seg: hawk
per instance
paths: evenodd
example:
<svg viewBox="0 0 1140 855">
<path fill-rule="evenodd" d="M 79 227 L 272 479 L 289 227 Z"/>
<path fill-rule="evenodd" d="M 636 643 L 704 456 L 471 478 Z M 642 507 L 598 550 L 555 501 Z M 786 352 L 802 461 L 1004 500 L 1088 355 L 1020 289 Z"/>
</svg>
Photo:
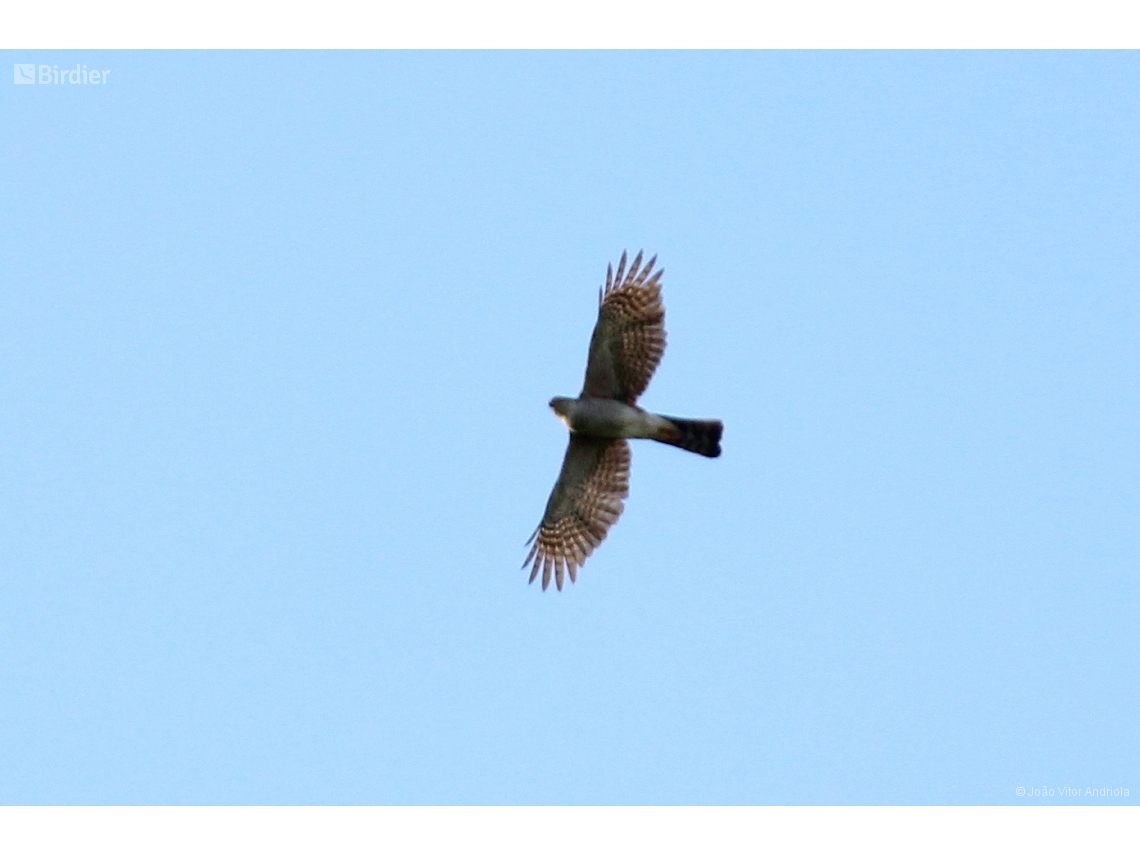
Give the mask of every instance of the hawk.
<svg viewBox="0 0 1140 855">
<path fill-rule="evenodd" d="M 660 280 L 664 270 L 652 274 L 656 255 L 642 269 L 640 251 L 626 273 L 627 254 L 623 252 L 615 277 L 612 265 L 608 267 L 605 286 L 600 290 L 598 318 L 590 342 L 584 386 L 578 398 L 554 397 L 548 404 L 571 433 L 559 476 L 551 493 L 541 522 L 526 545 L 533 545 L 522 567 L 531 566 L 530 583 L 542 570 L 542 589 L 546 590 L 553 575 L 561 591 L 566 572 L 574 583 L 577 571 L 620 517 L 628 491 L 631 454 L 627 438 L 652 439 L 712 458 L 719 457 L 723 426 L 720 420 L 694 420 L 651 414 L 635 404 L 646 388 L 664 352 L 666 338 Z"/>
</svg>

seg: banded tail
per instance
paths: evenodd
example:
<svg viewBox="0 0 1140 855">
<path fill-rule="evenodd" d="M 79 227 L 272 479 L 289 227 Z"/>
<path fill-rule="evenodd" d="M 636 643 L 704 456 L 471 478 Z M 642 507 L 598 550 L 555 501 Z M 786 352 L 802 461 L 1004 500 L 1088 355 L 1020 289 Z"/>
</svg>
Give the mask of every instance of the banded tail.
<svg viewBox="0 0 1140 855">
<path fill-rule="evenodd" d="M 718 420 L 705 420 L 685 419 L 666 416 L 660 416 L 669 424 L 652 437 L 658 441 L 668 444 L 711 458 L 715 458 L 721 455 L 720 441 L 724 425 Z"/>
</svg>

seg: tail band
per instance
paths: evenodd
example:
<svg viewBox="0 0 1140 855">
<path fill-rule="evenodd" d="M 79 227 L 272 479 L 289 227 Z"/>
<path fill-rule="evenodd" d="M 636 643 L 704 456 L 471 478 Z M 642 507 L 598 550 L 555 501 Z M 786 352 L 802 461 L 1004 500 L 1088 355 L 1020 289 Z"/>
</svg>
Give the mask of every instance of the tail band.
<svg viewBox="0 0 1140 855">
<path fill-rule="evenodd" d="M 719 457 L 721 453 L 720 441 L 723 431 L 723 424 L 718 420 L 702 420 L 686 419 L 664 416 L 669 423 L 671 429 L 665 430 L 656 438 L 660 441 L 711 458 Z"/>
</svg>

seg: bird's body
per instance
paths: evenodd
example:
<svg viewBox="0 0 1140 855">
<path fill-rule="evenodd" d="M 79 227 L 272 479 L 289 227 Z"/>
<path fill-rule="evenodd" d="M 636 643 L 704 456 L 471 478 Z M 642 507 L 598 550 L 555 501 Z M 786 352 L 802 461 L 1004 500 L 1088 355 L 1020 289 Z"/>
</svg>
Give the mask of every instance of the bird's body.
<svg viewBox="0 0 1140 855">
<path fill-rule="evenodd" d="M 542 569 L 542 588 L 548 587 L 552 572 L 561 591 L 565 571 L 574 582 L 577 569 L 602 541 L 623 510 L 623 499 L 628 496 L 630 453 L 627 439 L 644 438 L 669 444 L 709 457 L 720 456 L 721 421 L 684 419 L 650 413 L 635 405 L 661 359 L 665 346 L 664 309 L 660 296 L 660 270 L 650 278 L 655 258 L 640 270 L 640 252 L 623 279 L 627 256 L 623 253 L 615 278 L 611 267 L 600 295 L 599 316 L 591 339 L 584 386 L 578 398 L 555 397 L 549 405 L 572 433 L 562 469 L 547 504 L 544 517 L 531 540 L 535 542 L 523 566 L 532 565 L 531 583 Z"/>
<path fill-rule="evenodd" d="M 618 400 L 584 396 L 577 399 L 565 398 L 554 398 L 551 402 L 551 407 L 572 433 L 579 433 L 589 436 L 613 438 L 652 438 L 661 426 L 661 418 Z"/>
<path fill-rule="evenodd" d="M 720 453 L 719 441 L 723 427 L 718 420 L 696 420 L 657 415 L 617 400 L 583 396 L 577 399 L 555 397 L 550 403 L 551 407 L 572 433 L 605 438 L 639 438 L 650 439 L 684 448 L 709 457 L 717 457 Z"/>
</svg>

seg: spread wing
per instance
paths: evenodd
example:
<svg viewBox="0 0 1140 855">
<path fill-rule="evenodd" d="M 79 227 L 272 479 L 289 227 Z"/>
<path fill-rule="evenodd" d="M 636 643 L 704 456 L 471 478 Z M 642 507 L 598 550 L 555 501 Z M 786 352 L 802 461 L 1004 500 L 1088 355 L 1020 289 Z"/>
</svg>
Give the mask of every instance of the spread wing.
<svg viewBox="0 0 1140 855">
<path fill-rule="evenodd" d="M 650 276 L 656 260 L 655 255 L 639 273 L 642 252 L 638 253 L 628 273 L 624 275 L 627 255 L 623 251 L 616 277 L 608 267 L 606 284 L 600 295 L 599 316 L 591 339 L 583 395 L 621 400 L 632 405 L 645 390 L 664 352 L 666 338 L 660 280 L 663 269 Z"/>
<path fill-rule="evenodd" d="M 610 526 L 617 521 L 623 510 L 623 499 L 628 496 L 629 475 L 631 456 L 627 441 L 571 434 L 560 474 L 548 501 L 543 519 L 527 544 L 534 543 L 522 567 L 532 565 L 529 582 L 533 582 L 541 568 L 543 589 L 547 589 L 553 569 L 559 591 L 563 588 L 564 571 L 568 571 L 572 582 L 576 580 L 576 571 L 605 537 Z"/>
</svg>

